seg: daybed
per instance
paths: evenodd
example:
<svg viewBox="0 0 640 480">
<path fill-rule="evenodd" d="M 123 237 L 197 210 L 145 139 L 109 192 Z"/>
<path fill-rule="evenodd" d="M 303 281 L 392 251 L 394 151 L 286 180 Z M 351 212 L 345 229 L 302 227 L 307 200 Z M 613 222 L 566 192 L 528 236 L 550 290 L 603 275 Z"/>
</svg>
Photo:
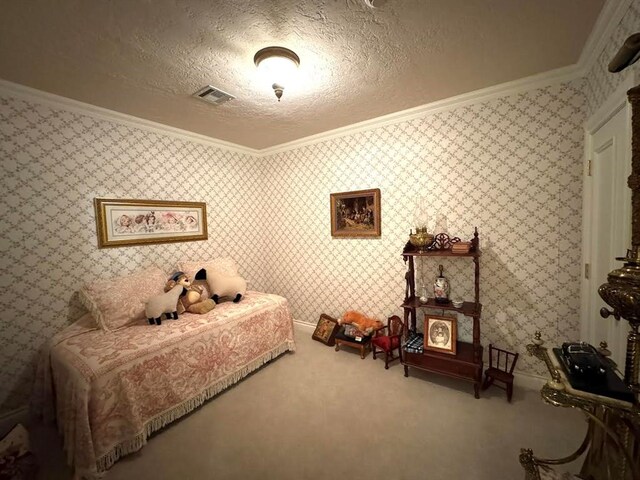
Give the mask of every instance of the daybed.
<svg viewBox="0 0 640 480">
<path fill-rule="evenodd" d="M 91 478 L 108 469 L 122 456 L 142 448 L 150 434 L 191 411 L 207 400 L 282 353 L 295 350 L 292 318 L 289 311 L 287 300 L 277 295 L 248 291 L 240 303 L 222 302 L 212 311 L 203 315 L 184 313 L 176 320 L 164 320 L 160 326 L 150 326 L 144 317 L 120 328 L 108 331 L 98 327 L 89 313 L 54 337 L 42 355 L 38 371 L 34 407 L 46 419 L 55 419 L 63 438 L 68 460 L 75 468 L 77 476 Z"/>
</svg>

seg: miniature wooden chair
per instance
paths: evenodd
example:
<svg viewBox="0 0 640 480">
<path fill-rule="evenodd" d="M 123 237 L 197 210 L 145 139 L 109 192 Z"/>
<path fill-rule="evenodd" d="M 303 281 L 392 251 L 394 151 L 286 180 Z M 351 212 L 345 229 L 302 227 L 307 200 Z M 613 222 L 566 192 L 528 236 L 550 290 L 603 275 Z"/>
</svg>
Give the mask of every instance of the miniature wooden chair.
<svg viewBox="0 0 640 480">
<path fill-rule="evenodd" d="M 519 354 L 500 349 L 489 344 L 489 367 L 485 372 L 485 379 L 482 386 L 483 391 L 493 384 L 495 380 L 504 383 L 504 387 L 500 385 L 495 386 L 506 390 L 508 401 L 511 402 L 513 390 L 513 382 L 514 378 L 513 373 Z"/>
<path fill-rule="evenodd" d="M 377 353 L 385 352 L 385 369 L 388 369 L 389 362 L 398 359 L 402 360 L 402 342 L 401 342 L 404 326 L 403 322 L 397 315 L 388 318 L 387 326 L 383 327 L 377 331 L 371 341 L 373 357 L 374 361 Z M 394 355 L 394 350 L 398 350 L 398 356 Z M 383 333 L 386 329 L 386 334 Z"/>
</svg>

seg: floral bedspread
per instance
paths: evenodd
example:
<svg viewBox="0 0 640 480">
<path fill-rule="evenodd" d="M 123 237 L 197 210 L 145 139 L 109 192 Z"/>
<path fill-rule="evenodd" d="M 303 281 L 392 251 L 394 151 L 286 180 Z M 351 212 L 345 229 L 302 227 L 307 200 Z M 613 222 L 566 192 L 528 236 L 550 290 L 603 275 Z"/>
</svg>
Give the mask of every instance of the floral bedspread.
<svg viewBox="0 0 640 480">
<path fill-rule="evenodd" d="M 142 448 L 150 434 L 196 408 L 210 398 L 270 360 L 287 351 L 295 351 L 292 319 L 286 299 L 276 295 L 249 291 L 240 303 L 224 302 L 205 315 L 183 313 L 178 320 L 163 320 L 162 326 L 150 326 L 145 320 L 115 331 L 107 332 L 97 329 L 90 317 L 84 317 L 55 336 L 43 352 L 38 370 L 34 407 L 45 420 L 55 418 L 63 437 L 69 463 L 75 466 L 77 477 L 97 477 L 122 456 Z"/>
</svg>

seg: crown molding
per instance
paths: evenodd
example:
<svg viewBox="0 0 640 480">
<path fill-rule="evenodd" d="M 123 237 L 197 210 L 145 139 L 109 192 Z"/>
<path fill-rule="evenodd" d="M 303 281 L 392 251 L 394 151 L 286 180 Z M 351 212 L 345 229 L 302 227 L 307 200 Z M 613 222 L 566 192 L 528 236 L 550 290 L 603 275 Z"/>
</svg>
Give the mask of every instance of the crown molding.
<svg viewBox="0 0 640 480">
<path fill-rule="evenodd" d="M 627 91 L 637 85 L 637 79 L 632 69 L 628 69 L 625 73 L 622 81 L 613 93 L 608 96 L 600 106 L 584 123 L 584 130 L 586 135 L 590 135 L 595 133 L 603 126 L 626 105 L 628 104 Z"/>
<path fill-rule="evenodd" d="M 559 83 L 568 82 L 582 77 L 582 71 L 577 64 L 569 66 L 481 89 L 459 95 L 361 122 L 271 147 L 260 150 L 260 157 L 274 154 L 349 135 L 419 118 L 436 113 L 453 109 L 476 103 L 540 88 Z"/>
<path fill-rule="evenodd" d="M 559 83 L 567 82 L 585 77 L 596 62 L 604 47 L 634 0 L 607 0 L 584 46 L 577 63 L 564 67 L 452 97 L 332 130 L 260 150 L 259 156 L 263 157 L 337 138 L 381 127 L 414 119 L 467 105 L 540 88 Z"/>
<path fill-rule="evenodd" d="M 584 77 L 595 64 L 607 41 L 634 0 L 607 0 L 587 40 L 577 63 L 572 65 L 470 92 L 339 128 L 262 149 L 255 149 L 217 139 L 95 106 L 0 79 L 0 92 L 40 101 L 56 107 L 63 108 L 87 115 L 166 135 L 260 158 L 333 139 L 423 117 L 429 115 L 476 103 L 570 81 Z"/>
<path fill-rule="evenodd" d="M 156 133 L 170 136 L 179 139 L 184 140 L 252 156 L 259 156 L 260 151 L 258 150 L 180 129 L 111 110 L 36 89 L 2 79 L 0 79 L 0 93 L 25 99 L 39 101 L 55 108 L 61 108 L 98 119 L 105 120 Z"/>
<path fill-rule="evenodd" d="M 313 331 L 315 329 L 316 325 L 314 324 L 302 321 L 303 320 L 294 319 L 293 321 L 294 325 L 296 325 L 300 327 L 309 331 Z"/>
<path fill-rule="evenodd" d="M 342 127 L 274 146 L 258 150 L 168 126 L 64 97 L 0 79 L 0 92 L 30 100 L 40 101 L 56 108 L 62 108 L 93 117 L 182 139 L 254 156 L 259 158 L 325 141 L 423 117 L 427 115 L 449 110 L 471 104 L 542 87 L 557 83 L 567 82 L 582 76 L 582 70 L 576 65 L 569 66 L 459 95 L 361 122 Z"/>
<path fill-rule="evenodd" d="M 584 46 L 578 62 L 582 75 L 586 76 L 593 66 L 604 49 L 605 43 L 611 36 L 634 0 L 607 0 L 601 11 L 591 32 Z"/>
</svg>

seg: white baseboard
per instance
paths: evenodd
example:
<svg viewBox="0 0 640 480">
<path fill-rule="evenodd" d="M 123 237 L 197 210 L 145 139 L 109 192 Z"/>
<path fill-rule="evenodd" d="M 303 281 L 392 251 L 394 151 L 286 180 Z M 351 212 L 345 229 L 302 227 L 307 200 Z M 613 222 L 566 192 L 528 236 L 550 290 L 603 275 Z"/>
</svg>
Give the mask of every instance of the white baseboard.
<svg viewBox="0 0 640 480">
<path fill-rule="evenodd" d="M 29 406 L 24 406 L 17 409 L 7 413 L 0 416 L 0 437 L 4 436 L 13 426 L 19 423 L 26 424 L 29 418 Z"/>
<path fill-rule="evenodd" d="M 518 387 L 525 388 L 532 390 L 540 390 L 549 379 L 545 377 L 520 371 L 514 371 L 515 382 Z M 295 325 L 311 332 L 315 330 L 315 325 L 310 323 L 295 319 L 293 321 Z"/>
<path fill-rule="evenodd" d="M 549 378 L 524 372 L 514 371 L 514 384 L 518 387 L 525 388 L 531 390 L 540 390 L 549 380 Z"/>
<path fill-rule="evenodd" d="M 24 406 L 0 416 L 0 437 L 8 432 L 15 424 L 19 423 L 26 424 L 29 418 L 29 406 Z M 545 377 L 524 372 L 514 371 L 516 385 L 520 388 L 525 388 L 531 390 L 540 390 L 549 379 Z M 293 321 L 293 324 L 312 333 L 315 329 L 315 325 L 295 319 Z"/>
<path fill-rule="evenodd" d="M 315 325 L 305 322 L 295 319 L 293 321 L 295 325 L 296 325 L 303 328 L 308 330 L 311 331 L 315 330 Z"/>
</svg>

